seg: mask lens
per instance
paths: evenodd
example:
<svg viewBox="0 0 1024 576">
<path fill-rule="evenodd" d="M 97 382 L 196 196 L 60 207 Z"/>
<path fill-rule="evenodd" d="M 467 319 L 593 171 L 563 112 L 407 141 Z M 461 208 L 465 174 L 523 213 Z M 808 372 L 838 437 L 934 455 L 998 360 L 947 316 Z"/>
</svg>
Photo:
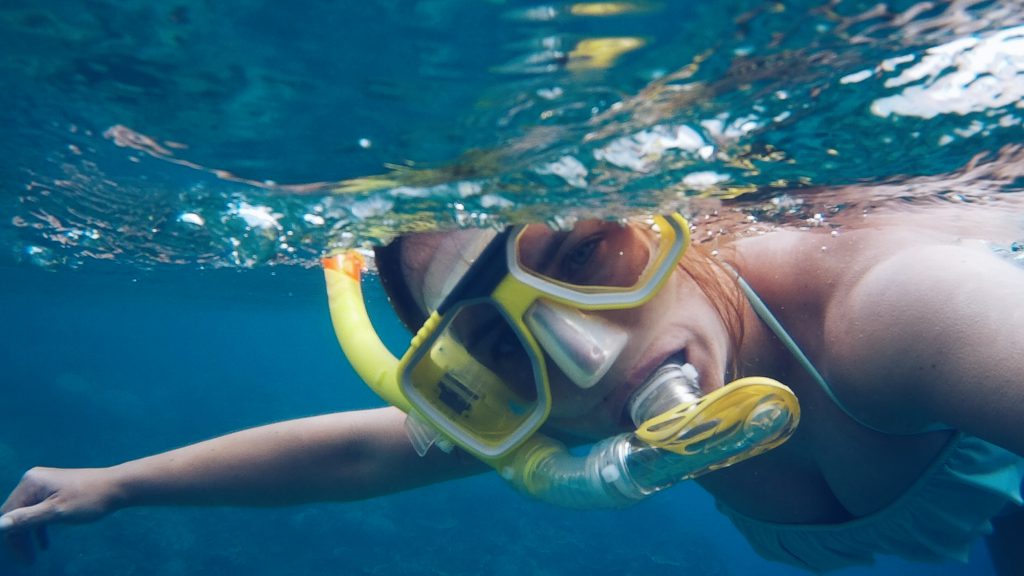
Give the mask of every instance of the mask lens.
<svg viewBox="0 0 1024 576">
<path fill-rule="evenodd" d="M 546 414 L 548 401 L 535 356 L 521 334 L 492 302 L 479 300 L 462 305 L 451 311 L 446 322 L 439 331 L 412 360 L 404 372 L 402 384 L 411 400 L 415 398 L 425 414 L 436 425 L 449 433 L 488 447 L 493 447 L 532 432 Z"/>
<path fill-rule="evenodd" d="M 516 239 L 516 259 L 520 268 L 530 274 L 547 281 L 589 291 L 600 291 L 604 289 L 632 289 L 646 282 L 659 248 L 659 230 L 654 226 L 639 222 L 622 223 L 599 220 L 586 220 L 578 223 L 569 231 L 555 231 L 542 224 L 529 225 L 522 229 Z"/>
</svg>

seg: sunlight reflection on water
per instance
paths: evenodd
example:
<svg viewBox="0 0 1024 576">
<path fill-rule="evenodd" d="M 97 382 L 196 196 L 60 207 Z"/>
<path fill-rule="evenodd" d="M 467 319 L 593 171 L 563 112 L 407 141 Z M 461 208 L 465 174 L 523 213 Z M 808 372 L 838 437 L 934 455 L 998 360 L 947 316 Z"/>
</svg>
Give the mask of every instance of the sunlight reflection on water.
<svg viewBox="0 0 1024 576">
<path fill-rule="evenodd" d="M 78 267 L 97 259 L 139 266 L 253 267 L 286 264 L 313 266 L 324 250 L 382 241 L 402 231 L 546 220 L 552 216 L 609 216 L 679 209 L 696 216 L 730 210 L 781 226 L 874 199 L 862 182 L 904 185 L 902 199 L 923 198 L 940 188 L 917 185 L 915 178 L 949 174 L 966 195 L 1017 192 L 1017 180 L 986 173 L 986 181 L 955 175 L 980 152 L 999 163 L 1018 160 L 1005 146 L 1020 140 L 1024 69 L 1024 30 L 1016 3 L 966 2 L 929 9 L 808 3 L 804 6 L 754 3 L 742 10 L 637 2 L 551 4 L 518 9 L 483 3 L 464 15 L 442 1 L 421 6 L 411 27 L 404 12 L 341 8 L 319 15 L 354 31 L 347 41 L 369 43 L 368 32 L 394 32 L 375 59 L 324 59 L 317 48 L 344 55 L 345 40 L 309 24 L 309 38 L 290 45 L 269 33 L 277 25 L 258 9 L 217 32 L 196 5 L 160 18 L 125 10 L 122 25 L 150 31 L 166 45 L 131 35 L 120 44 L 94 45 L 100 33 L 87 14 L 77 19 L 79 51 L 40 50 L 66 29 L 41 8 L 2 22 L 27 42 L 7 60 L 36 63 L 20 82 L 53 117 L 45 129 L 20 116 L 15 122 L 11 158 L 20 161 L 13 179 L 24 184 L 1 198 L 10 217 L 0 228 L 8 258 L 49 268 Z M 170 49 L 187 38 L 191 49 L 254 46 L 249 60 L 226 64 L 230 49 L 204 60 Z M 767 200 L 799 196 L 803 210 L 777 209 Z M 469 16 L 493 25 L 488 34 L 469 24 Z M 289 67 L 278 68 L 281 56 L 292 55 Z"/>
</svg>

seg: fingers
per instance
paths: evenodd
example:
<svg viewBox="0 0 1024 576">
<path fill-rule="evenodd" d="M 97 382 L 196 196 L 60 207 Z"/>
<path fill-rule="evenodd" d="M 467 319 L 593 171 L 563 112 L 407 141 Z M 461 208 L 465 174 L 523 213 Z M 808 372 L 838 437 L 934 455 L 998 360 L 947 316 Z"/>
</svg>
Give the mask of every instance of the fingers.
<svg viewBox="0 0 1024 576">
<path fill-rule="evenodd" d="M 28 471 L 0 508 L 0 533 L 7 548 L 11 550 L 15 560 L 28 564 L 35 560 L 37 548 L 44 550 L 50 545 L 46 530 L 46 524 L 59 518 L 62 506 L 56 490 L 48 479 L 51 470 L 37 467 Z"/>
<path fill-rule="evenodd" d="M 16 518 L 8 514 L 13 511 L 26 506 L 39 503 L 53 494 L 54 490 L 50 488 L 47 479 L 49 472 L 47 468 L 35 467 L 25 472 L 17 486 L 11 492 L 0 507 L 0 531 L 11 528 Z"/>
<path fill-rule="evenodd" d="M 35 505 L 12 510 L 0 517 L 0 529 L 4 534 L 4 539 L 18 561 L 30 565 L 35 559 L 37 546 L 44 551 L 49 545 L 49 539 L 45 527 L 46 523 L 53 520 L 57 514 L 55 505 L 48 501 L 44 501 Z"/>
<path fill-rule="evenodd" d="M 7 532 L 23 530 L 48 523 L 55 519 L 58 514 L 57 508 L 52 501 L 48 499 L 31 506 L 22 507 L 9 511 L 0 518 L 0 530 Z"/>
</svg>

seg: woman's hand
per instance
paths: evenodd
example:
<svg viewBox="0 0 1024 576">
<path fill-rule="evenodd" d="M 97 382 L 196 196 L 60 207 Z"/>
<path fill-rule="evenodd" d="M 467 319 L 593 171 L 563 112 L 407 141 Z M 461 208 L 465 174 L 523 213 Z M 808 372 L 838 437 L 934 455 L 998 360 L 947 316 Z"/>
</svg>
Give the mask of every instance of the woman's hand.
<svg viewBox="0 0 1024 576">
<path fill-rule="evenodd" d="M 48 524 L 56 522 L 90 522 L 115 511 L 116 488 L 109 470 L 101 468 L 79 469 L 63 469 L 35 467 L 25 473 L 21 480 L 0 508 L 0 530 L 17 558 L 27 563 L 34 561 L 36 544 L 44 550 L 48 543 L 45 529 Z"/>
</svg>

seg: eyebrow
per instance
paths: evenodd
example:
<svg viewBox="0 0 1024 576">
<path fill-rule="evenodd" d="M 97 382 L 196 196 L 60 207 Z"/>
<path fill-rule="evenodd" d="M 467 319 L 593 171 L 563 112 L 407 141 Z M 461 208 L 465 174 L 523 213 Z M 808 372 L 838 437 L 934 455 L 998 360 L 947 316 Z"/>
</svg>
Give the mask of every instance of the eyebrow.
<svg viewBox="0 0 1024 576">
<path fill-rule="evenodd" d="M 502 326 L 497 322 L 492 322 L 488 323 L 482 322 L 477 322 L 475 326 L 471 326 L 466 341 L 467 343 L 466 348 L 483 343 L 485 338 L 497 333 Z"/>
<path fill-rule="evenodd" d="M 536 272 L 548 274 L 547 266 L 555 260 L 560 251 L 570 234 L 566 232 L 556 232 L 553 239 L 544 247 L 542 255 L 535 268 Z"/>
</svg>

